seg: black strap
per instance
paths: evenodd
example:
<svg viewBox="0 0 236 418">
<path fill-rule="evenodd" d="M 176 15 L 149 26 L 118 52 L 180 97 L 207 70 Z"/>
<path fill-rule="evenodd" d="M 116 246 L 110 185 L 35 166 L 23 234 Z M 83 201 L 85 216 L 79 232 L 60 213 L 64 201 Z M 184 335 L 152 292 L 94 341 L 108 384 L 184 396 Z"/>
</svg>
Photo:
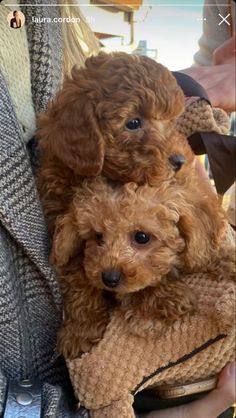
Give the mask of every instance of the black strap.
<svg viewBox="0 0 236 418">
<path fill-rule="evenodd" d="M 174 71 L 172 73 L 176 79 L 179 85 L 183 91 L 185 96 L 188 97 L 198 97 L 205 100 L 210 104 L 211 104 L 207 93 L 205 89 L 195 80 L 191 77 L 185 74 L 180 72 Z"/>
<path fill-rule="evenodd" d="M 223 135 L 213 132 L 202 132 L 200 133 L 196 133 L 192 135 L 188 138 L 189 143 L 193 150 L 196 155 L 207 154 L 208 156 L 210 165 L 216 188 L 218 194 L 223 195 L 235 181 L 236 175 L 236 138 L 233 136 Z"/>
</svg>

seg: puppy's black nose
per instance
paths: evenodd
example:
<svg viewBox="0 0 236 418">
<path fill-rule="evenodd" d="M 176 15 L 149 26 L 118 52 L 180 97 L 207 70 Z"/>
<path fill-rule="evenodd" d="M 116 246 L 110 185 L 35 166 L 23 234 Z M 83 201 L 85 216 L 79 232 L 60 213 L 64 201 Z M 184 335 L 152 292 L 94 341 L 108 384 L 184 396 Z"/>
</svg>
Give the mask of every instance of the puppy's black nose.
<svg viewBox="0 0 236 418">
<path fill-rule="evenodd" d="M 113 288 L 118 286 L 120 282 L 122 274 L 118 271 L 107 271 L 102 273 L 102 279 L 104 284 L 108 287 Z"/>
</svg>

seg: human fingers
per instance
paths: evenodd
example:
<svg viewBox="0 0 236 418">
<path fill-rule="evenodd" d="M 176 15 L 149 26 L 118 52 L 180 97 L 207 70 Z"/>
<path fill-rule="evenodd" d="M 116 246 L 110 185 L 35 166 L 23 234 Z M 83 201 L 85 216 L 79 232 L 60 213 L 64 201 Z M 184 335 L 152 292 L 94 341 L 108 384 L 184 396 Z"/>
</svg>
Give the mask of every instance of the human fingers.
<svg viewBox="0 0 236 418">
<path fill-rule="evenodd" d="M 167 409 L 162 411 L 154 411 L 146 415 L 143 415 L 142 418 L 204 418 L 216 418 L 235 403 L 235 363 L 229 363 L 222 371 L 219 377 L 216 389 L 211 392 L 207 395 L 200 399 L 189 404 Z"/>
<path fill-rule="evenodd" d="M 213 54 L 213 64 L 218 65 L 224 63 L 233 58 L 235 58 L 236 50 L 236 37 L 234 36 L 229 39 L 216 49 Z"/>
<path fill-rule="evenodd" d="M 229 63 L 231 64 L 217 65 L 213 66 L 196 68 L 192 68 L 184 70 L 185 72 L 199 82 L 207 92 L 211 103 L 215 107 L 219 107 L 225 110 L 230 112 L 236 110 L 235 89 L 235 78 L 234 63 Z"/>
<path fill-rule="evenodd" d="M 236 95 L 235 91 L 236 79 L 235 74 L 233 70 L 232 65 L 226 64 L 228 65 L 223 65 L 218 67 L 224 67 L 220 73 L 212 73 L 212 79 L 208 78 L 203 78 L 200 82 L 206 90 L 212 105 L 215 107 L 219 107 L 223 109 L 228 112 L 236 111 Z"/>
<path fill-rule="evenodd" d="M 186 68 L 181 70 L 180 72 L 181 72 L 188 75 L 193 78 L 197 81 L 202 77 L 209 73 L 210 69 L 210 67 L 189 67 L 191 68 Z"/>
<path fill-rule="evenodd" d="M 198 418 L 204 417 L 205 418 L 216 418 L 222 413 L 229 408 L 235 403 L 235 397 L 236 393 L 235 386 L 235 377 L 236 379 L 235 370 L 236 370 L 235 363 L 229 363 L 222 371 L 219 377 L 216 389 L 215 389 L 203 398 L 192 403 L 193 404 L 185 405 L 184 404 L 185 414 L 183 410 L 183 418 L 189 418 L 193 417 Z M 192 410 L 187 410 L 189 406 Z"/>
</svg>

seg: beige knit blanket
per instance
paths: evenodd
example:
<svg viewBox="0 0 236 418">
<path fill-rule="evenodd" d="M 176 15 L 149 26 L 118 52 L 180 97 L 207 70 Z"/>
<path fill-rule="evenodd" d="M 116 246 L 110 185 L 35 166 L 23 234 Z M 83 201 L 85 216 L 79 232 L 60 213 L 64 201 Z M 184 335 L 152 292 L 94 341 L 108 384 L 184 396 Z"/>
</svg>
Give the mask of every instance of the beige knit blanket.
<svg viewBox="0 0 236 418">
<path fill-rule="evenodd" d="M 216 133 L 227 135 L 230 127 L 230 120 L 227 114 L 224 110 L 217 108 L 213 108 L 203 99 L 190 99 L 187 98 L 185 110 L 180 116 L 177 121 L 176 126 L 177 130 L 184 135 L 188 137 L 194 133 L 201 132 L 218 132 Z"/>
<path fill-rule="evenodd" d="M 155 334 L 147 332 L 142 336 L 133 334 L 132 329 L 118 310 L 114 315 L 103 338 L 91 351 L 80 358 L 67 362 L 75 393 L 81 404 L 90 410 L 92 418 L 135 418 L 132 406 L 134 394 L 148 387 L 164 384 L 185 384 L 216 375 L 228 361 L 232 361 L 235 357 L 235 285 L 233 281 L 234 273 L 221 278 L 216 275 L 215 280 L 209 280 L 206 273 L 198 273 L 186 276 L 184 281 L 198 297 L 198 307 L 195 314 L 190 314 L 168 326 L 157 320 Z"/>
</svg>

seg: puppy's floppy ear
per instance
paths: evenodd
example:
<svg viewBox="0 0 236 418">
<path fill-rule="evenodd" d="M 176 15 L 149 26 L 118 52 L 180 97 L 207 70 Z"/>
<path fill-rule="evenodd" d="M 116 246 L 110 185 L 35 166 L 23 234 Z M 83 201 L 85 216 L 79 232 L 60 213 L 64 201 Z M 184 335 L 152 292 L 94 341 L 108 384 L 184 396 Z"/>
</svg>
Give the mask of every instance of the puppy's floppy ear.
<svg viewBox="0 0 236 418">
<path fill-rule="evenodd" d="M 168 120 L 177 118 L 184 110 L 184 94 L 173 75 L 166 67 L 161 64 L 154 61 L 148 57 L 144 56 L 140 56 L 140 60 L 147 63 L 149 68 L 150 73 L 153 73 L 154 85 L 157 103 L 158 103 L 158 109 L 160 109 L 160 115 L 163 119 Z"/>
<path fill-rule="evenodd" d="M 52 251 L 51 256 L 51 260 L 53 264 L 58 270 L 66 265 L 73 256 L 80 253 L 82 246 L 82 242 L 79 236 L 75 223 L 71 214 L 65 214 L 67 215 L 58 218 L 56 224 L 53 240 Z"/>
<path fill-rule="evenodd" d="M 72 69 L 71 79 L 67 78 L 62 89 L 57 95 L 54 101 L 50 103 L 47 112 L 39 116 L 38 121 L 40 144 L 44 155 L 48 157 L 56 158 L 79 175 L 86 176 L 92 176 L 97 175 L 102 171 L 104 156 L 104 141 L 99 128 L 95 114 L 95 104 L 93 101 L 91 90 L 92 86 L 96 93 L 96 86 L 91 85 L 92 81 L 88 79 L 84 76 L 84 69 Z"/>
<path fill-rule="evenodd" d="M 215 256 L 219 250 L 225 231 L 225 221 L 223 213 L 217 201 L 206 196 L 201 199 L 199 197 L 191 204 L 186 203 L 182 204 L 179 210 L 180 214 L 180 218 L 178 223 L 178 227 L 182 236 L 185 240 L 186 246 L 182 253 L 183 268 L 190 272 L 207 267 L 208 267 L 211 262 L 213 254 Z"/>
<path fill-rule="evenodd" d="M 157 95 L 160 108 L 164 109 L 163 110 L 162 117 L 165 119 L 171 119 L 179 117 L 184 110 L 184 95 L 181 89 L 178 85 L 173 75 L 169 72 L 169 73 L 163 75 L 160 81 L 159 90 L 159 95 L 157 91 Z"/>
</svg>

